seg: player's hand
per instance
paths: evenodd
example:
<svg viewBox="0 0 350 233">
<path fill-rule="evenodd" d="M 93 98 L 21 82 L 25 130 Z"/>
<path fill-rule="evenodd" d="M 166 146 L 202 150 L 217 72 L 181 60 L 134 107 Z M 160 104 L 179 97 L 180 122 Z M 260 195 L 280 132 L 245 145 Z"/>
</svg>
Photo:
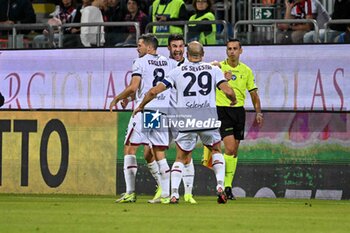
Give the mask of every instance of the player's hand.
<svg viewBox="0 0 350 233">
<path fill-rule="evenodd" d="M 224 74 L 225 79 L 228 81 L 232 79 L 232 72 L 230 71 L 225 71 Z"/>
<path fill-rule="evenodd" d="M 142 112 L 143 111 L 143 107 L 142 109 L 140 106 L 135 109 L 134 110 L 132 114 L 132 118 L 133 117 L 139 112 Z"/>
<path fill-rule="evenodd" d="M 235 99 L 233 100 L 231 100 L 230 106 L 232 106 L 233 107 L 236 103 L 237 105 L 237 100 Z"/>
<path fill-rule="evenodd" d="M 117 98 L 114 98 L 111 102 L 109 108 L 111 113 L 113 110 L 113 109 L 119 101 Z"/>
<path fill-rule="evenodd" d="M 256 113 L 256 121 L 260 128 L 262 126 L 263 122 L 263 114 L 261 113 Z"/>
<path fill-rule="evenodd" d="M 130 101 L 126 98 L 127 99 L 123 99 L 121 102 L 121 105 L 124 110 L 127 106 L 129 102 Z"/>
<path fill-rule="evenodd" d="M 237 100 L 235 93 L 230 97 L 231 102 L 230 105 L 231 106 L 233 107 L 236 103 L 237 104 L 238 101 Z"/>
<path fill-rule="evenodd" d="M 210 64 L 215 66 L 219 66 L 217 67 L 221 68 L 220 62 L 215 60 L 210 63 Z"/>
</svg>

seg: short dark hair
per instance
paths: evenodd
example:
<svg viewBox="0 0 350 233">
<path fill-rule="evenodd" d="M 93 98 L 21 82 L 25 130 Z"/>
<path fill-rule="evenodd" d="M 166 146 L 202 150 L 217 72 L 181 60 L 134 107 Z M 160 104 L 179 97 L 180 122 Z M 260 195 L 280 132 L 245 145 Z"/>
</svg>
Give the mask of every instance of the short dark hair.
<svg viewBox="0 0 350 233">
<path fill-rule="evenodd" d="M 3 106 L 5 100 L 4 97 L 1 93 L 0 91 L 0 107 Z"/>
<path fill-rule="evenodd" d="M 242 46 L 240 40 L 235 38 L 229 38 L 226 44 L 226 45 L 230 42 L 238 42 L 239 44 L 240 49 Z"/>
<path fill-rule="evenodd" d="M 130 0 L 132 1 L 136 3 L 139 8 L 140 8 L 141 4 L 141 0 Z M 129 0 L 127 0 L 126 3 L 129 1 Z"/>
<path fill-rule="evenodd" d="M 206 10 L 212 11 L 212 8 L 214 4 L 213 5 L 213 0 L 207 0 L 207 2 L 208 6 Z M 193 8 L 196 10 L 197 10 L 197 8 L 196 4 L 197 0 L 193 0 L 192 3 Z"/>
<path fill-rule="evenodd" d="M 180 40 L 184 41 L 184 38 L 182 34 L 170 34 L 168 38 L 168 47 L 172 41 L 175 41 Z"/>
<path fill-rule="evenodd" d="M 143 39 L 145 44 L 147 45 L 151 45 L 155 50 L 158 48 L 158 40 L 156 36 L 150 33 L 146 33 L 148 34 L 143 34 L 139 37 L 139 41 L 141 39 Z"/>
</svg>

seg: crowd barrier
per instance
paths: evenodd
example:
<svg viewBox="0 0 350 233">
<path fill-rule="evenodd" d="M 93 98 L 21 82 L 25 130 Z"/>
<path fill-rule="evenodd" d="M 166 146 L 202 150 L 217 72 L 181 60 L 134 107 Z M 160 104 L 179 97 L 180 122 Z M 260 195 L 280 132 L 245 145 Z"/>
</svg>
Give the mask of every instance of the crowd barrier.
<svg viewBox="0 0 350 233">
<path fill-rule="evenodd" d="M 266 41 L 272 41 L 273 44 L 278 44 L 277 35 L 280 32 L 277 26 L 279 24 L 308 23 L 312 23 L 314 27 L 313 32 L 313 38 L 316 43 L 320 43 L 319 36 L 320 31 L 316 21 L 312 19 L 289 19 L 271 20 L 266 19 L 262 20 L 240 20 L 233 25 L 233 32 L 230 24 L 226 20 L 204 21 L 187 21 L 165 22 L 155 22 L 149 23 L 146 27 L 146 32 L 152 32 L 152 27 L 162 25 L 167 25 L 182 26 L 184 29 L 184 37 L 186 42 L 188 42 L 188 25 L 192 24 L 201 25 L 216 24 L 221 29 L 217 31 L 217 45 L 224 45 L 228 38 L 233 37 L 238 38 L 243 37 L 243 44 L 258 44 L 255 42 L 261 38 Z M 48 30 L 46 44 L 48 48 L 63 48 L 64 29 L 71 27 L 104 27 L 108 28 L 115 27 L 127 27 L 131 26 L 135 27 L 135 36 L 136 41 L 140 35 L 140 25 L 136 22 L 105 22 L 103 23 L 72 23 L 55 26 L 44 23 L 34 24 L 18 24 L 8 25 L 0 24 L 0 31 L 3 35 L 0 39 L 0 47 L 3 49 L 15 49 L 19 48 L 24 49 L 33 49 L 32 42 L 36 35 L 41 35 L 44 29 Z M 325 24 L 325 36 L 324 43 L 335 42 L 330 39 L 329 33 L 332 31 L 329 27 L 334 24 L 350 24 L 350 20 L 331 20 Z M 59 38 L 58 43 L 54 44 L 54 34 L 59 32 Z M 99 44 L 100 40 L 101 34 L 97 34 L 97 47 L 103 46 Z M 170 34 L 165 33 L 156 35 L 160 37 L 166 37 Z M 103 45 L 106 47 L 114 47 L 114 45 Z M 126 44 L 129 46 L 136 46 L 136 42 L 135 44 Z M 24 34 L 23 31 L 32 32 Z M 8 36 L 4 36 L 7 32 Z"/>
</svg>

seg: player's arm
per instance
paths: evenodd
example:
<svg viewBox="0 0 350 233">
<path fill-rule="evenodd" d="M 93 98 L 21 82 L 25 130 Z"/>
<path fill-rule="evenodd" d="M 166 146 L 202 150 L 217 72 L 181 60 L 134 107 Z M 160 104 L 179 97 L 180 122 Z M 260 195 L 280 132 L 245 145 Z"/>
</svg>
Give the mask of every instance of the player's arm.
<svg viewBox="0 0 350 233">
<path fill-rule="evenodd" d="M 218 84 L 218 88 L 224 92 L 227 98 L 231 100 L 231 106 L 234 106 L 237 102 L 236 96 L 232 88 L 228 85 L 227 81 L 222 81 Z"/>
<path fill-rule="evenodd" d="M 134 97 L 139 86 L 141 81 L 141 77 L 137 75 L 136 75 L 132 77 L 132 79 L 130 85 L 123 90 L 119 95 L 115 96 L 113 100 L 111 102 L 109 107 L 111 112 L 115 106 L 119 101 L 131 96 L 131 98 Z"/>
<path fill-rule="evenodd" d="M 156 86 L 150 89 L 146 94 L 139 106 L 134 110 L 133 115 L 133 116 L 138 112 L 144 111 L 143 110 L 146 104 L 153 100 L 158 94 L 166 90 L 167 89 L 166 85 L 162 82 L 159 82 Z"/>
<path fill-rule="evenodd" d="M 261 111 L 261 104 L 260 99 L 258 94 L 257 89 L 250 91 L 250 94 L 252 102 L 254 108 L 256 113 L 256 118 L 255 116 L 256 121 L 260 127 L 261 125 L 262 127 L 263 119 L 263 115 Z"/>
</svg>

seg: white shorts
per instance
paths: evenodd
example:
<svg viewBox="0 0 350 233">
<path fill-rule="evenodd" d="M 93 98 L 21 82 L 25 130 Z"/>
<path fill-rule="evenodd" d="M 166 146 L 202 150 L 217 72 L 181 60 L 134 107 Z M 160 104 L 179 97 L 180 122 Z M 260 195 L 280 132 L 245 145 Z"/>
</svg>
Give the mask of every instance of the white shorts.
<svg viewBox="0 0 350 233">
<path fill-rule="evenodd" d="M 140 112 L 138 112 L 135 116 L 130 118 L 126 134 L 124 144 L 127 145 L 131 144 L 132 145 L 141 145 L 141 144 L 145 145 L 149 145 L 149 141 L 144 131 L 143 130 L 142 113 Z"/>
<path fill-rule="evenodd" d="M 178 128 L 174 127 L 169 127 L 169 142 L 171 142 L 171 141 L 176 139 L 179 133 Z"/>
<path fill-rule="evenodd" d="M 150 143 L 150 146 L 153 147 L 153 146 L 164 147 L 168 148 L 169 146 L 169 131 L 166 129 L 153 129 L 146 132 L 145 133 L 147 138 Z"/>
<path fill-rule="evenodd" d="M 179 133 L 175 141 L 176 143 L 183 151 L 190 152 L 194 149 L 197 143 L 198 137 L 198 135 L 202 142 L 205 146 L 212 146 L 220 142 L 221 141 L 221 137 L 219 131 L 219 129 L 212 129 L 214 130 L 196 131 L 183 133 L 185 132 L 179 132 Z"/>
</svg>

